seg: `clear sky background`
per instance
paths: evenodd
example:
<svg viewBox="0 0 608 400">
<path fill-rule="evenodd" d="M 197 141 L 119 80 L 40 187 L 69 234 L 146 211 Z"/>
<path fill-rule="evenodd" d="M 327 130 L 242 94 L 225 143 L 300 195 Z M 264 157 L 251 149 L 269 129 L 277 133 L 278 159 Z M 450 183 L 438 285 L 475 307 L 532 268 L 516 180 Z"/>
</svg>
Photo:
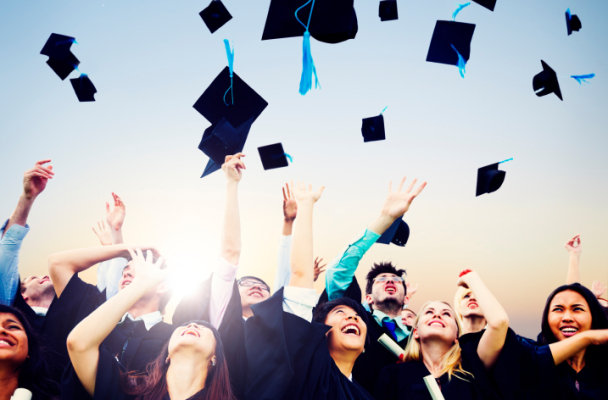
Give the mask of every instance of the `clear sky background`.
<svg viewBox="0 0 608 400">
<path fill-rule="evenodd" d="M 315 210 L 315 254 L 331 260 L 379 214 L 389 180 L 397 181 L 403 176 L 429 181 L 427 187 L 405 216 L 412 232 L 406 248 L 376 244 L 364 258 L 356 275 L 362 280 L 373 261 L 390 260 L 408 271 L 409 279 L 421 284 L 411 306 L 416 310 L 429 299 L 453 300 L 458 273 L 465 268 L 475 269 L 507 309 L 514 329 L 522 335 L 536 336 L 546 296 L 565 281 L 569 256 L 562 244 L 580 232 L 584 248 L 581 263 L 582 283 L 590 286 L 594 278 L 608 282 L 608 132 L 608 45 L 608 3 L 596 0 L 499 0 L 494 13 L 474 3 L 460 12 L 457 21 L 477 24 L 464 80 L 456 67 L 425 62 L 435 20 L 449 20 L 458 4 L 447 0 L 413 2 L 399 1 L 399 21 L 379 22 L 377 0 L 354 0 L 360 28 L 356 38 L 335 46 L 311 40 L 312 52 L 322 88 L 303 96 L 298 93 L 302 52 L 302 38 L 260 41 L 270 1 L 224 0 L 234 18 L 212 36 L 198 14 L 209 1 L 108 0 L 54 1 L 33 0 L 0 2 L 0 156 L 2 160 L 0 211 L 8 218 L 20 195 L 22 174 L 39 159 L 52 158 L 56 175 L 35 205 L 28 222 L 32 228 L 21 249 L 21 275 L 44 274 L 49 253 L 99 244 L 90 227 L 104 216 L 104 204 L 116 191 L 126 203 L 127 217 L 123 230 L 126 243 L 157 245 L 180 270 L 183 285 L 190 286 L 211 272 L 218 254 L 225 185 L 221 172 L 199 180 L 208 158 L 196 148 L 209 122 L 191 107 L 227 63 L 223 38 L 235 43 L 234 71 L 270 104 L 252 127 L 245 149 L 247 170 L 240 186 L 243 248 L 239 275 L 257 275 L 272 283 L 282 220 L 281 185 L 292 178 L 327 187 Z M 60 81 L 39 53 L 51 32 L 72 36 L 79 42 L 71 48 L 98 90 L 95 103 L 79 103 L 68 80 Z M 512 157 L 513 161 L 500 166 L 508 172 L 501 190 L 475 198 L 477 168 Z M 532 77 L 541 71 L 541 58 L 558 73 L 564 101 L 554 95 L 538 98 L 532 90 Z M 295 162 L 287 168 L 263 171 L 256 147 L 281 142 Z M 386 141 L 362 143 L 361 119 L 379 114 L 385 106 Z M 582 20 L 582 30 L 567 37 L 564 13 L 567 7 Z M 589 84 L 580 85 L 568 76 L 595 73 Z M 94 272 L 83 276 L 92 283 Z"/>
</svg>

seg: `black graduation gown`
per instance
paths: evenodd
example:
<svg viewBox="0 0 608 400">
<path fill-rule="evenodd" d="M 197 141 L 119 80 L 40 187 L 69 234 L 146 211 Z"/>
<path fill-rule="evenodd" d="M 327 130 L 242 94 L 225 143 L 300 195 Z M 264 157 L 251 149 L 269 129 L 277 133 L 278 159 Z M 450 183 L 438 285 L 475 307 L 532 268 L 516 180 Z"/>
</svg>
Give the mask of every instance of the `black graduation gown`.
<svg viewBox="0 0 608 400">
<path fill-rule="evenodd" d="M 373 317 L 372 313 L 367 312 L 368 326 L 368 335 L 370 342 L 366 345 L 365 352 L 358 357 L 353 370 L 353 379 L 366 389 L 370 394 L 374 392 L 376 381 L 383 368 L 396 363 L 398 358 L 377 341 L 384 333 L 391 337 L 390 331 L 384 326 L 379 325 Z M 355 277 L 353 279 L 343 296 L 360 303 L 362 298 L 360 287 Z M 327 292 L 324 290 L 317 305 L 317 308 L 328 300 Z M 405 348 L 409 337 L 399 342 L 395 341 L 401 348 Z"/>
<path fill-rule="evenodd" d="M 236 398 L 240 400 L 244 399 L 247 371 L 247 365 L 245 347 L 245 322 L 242 316 L 242 310 L 240 294 L 235 280 L 232 295 L 218 330 L 223 346 L 233 392 Z M 203 320 L 209 322 L 209 306 L 211 291 L 211 277 L 200 284 L 196 291 L 181 300 L 174 313 L 172 320 L 175 327 L 193 320 Z"/>
<path fill-rule="evenodd" d="M 447 373 L 437 379 L 443 395 L 446 400 L 453 400 L 500 399 L 499 395 L 492 385 L 477 353 L 477 346 L 483 332 L 464 335 L 458 340 L 461 346 L 462 366 L 464 370 L 473 374 L 473 376 L 460 374 L 466 381 L 453 375 L 450 380 Z M 431 396 L 424 382 L 423 378 L 431 374 L 422 361 L 409 361 L 407 362 L 388 366 L 381 373 L 376 384 L 375 397 L 380 400 L 432 400 Z"/>
<path fill-rule="evenodd" d="M 603 400 L 608 399 L 608 366 L 597 362 L 589 361 L 578 374 L 565 361 L 556 367 L 549 346 L 535 346 L 527 339 L 520 337 L 510 330 L 500 359 L 505 361 L 498 364 L 494 371 L 494 378 L 504 399 L 535 399 L 568 400 Z"/>
<path fill-rule="evenodd" d="M 330 327 L 314 322 L 309 322 L 295 315 L 283 311 L 283 287 L 269 299 L 253 306 L 254 316 L 248 319 L 245 325 L 245 342 L 248 369 L 246 393 L 245 398 L 249 400 L 309 400 L 313 399 L 360 400 L 374 399 L 365 389 L 354 381 L 352 382 L 340 372 L 328 351 L 326 334 Z"/>
<path fill-rule="evenodd" d="M 125 369 L 114 357 L 111 350 L 102 344 L 99 349 L 99 359 L 97 371 L 94 396 L 92 397 L 85 391 L 71 363 L 68 366 L 65 371 L 62 382 L 62 400 L 84 400 L 88 399 L 99 400 L 133 400 L 137 397 L 125 393 L 121 384 L 121 373 L 125 373 Z M 206 394 L 206 389 L 204 389 L 189 399 Z M 168 393 L 163 400 L 170 400 Z"/>
<path fill-rule="evenodd" d="M 33 309 L 27 304 L 22 295 L 20 291 L 18 290 L 14 299 L 12 306 L 22 312 L 32 327 L 36 332 L 40 332 L 45 318 L 45 316 L 37 315 Z"/>
</svg>

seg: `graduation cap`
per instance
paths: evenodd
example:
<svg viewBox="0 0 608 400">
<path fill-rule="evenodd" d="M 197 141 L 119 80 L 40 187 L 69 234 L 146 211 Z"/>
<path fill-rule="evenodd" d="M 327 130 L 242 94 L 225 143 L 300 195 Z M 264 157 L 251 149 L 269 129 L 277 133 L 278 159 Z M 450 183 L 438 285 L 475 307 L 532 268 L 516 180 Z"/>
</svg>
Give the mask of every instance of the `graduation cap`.
<svg viewBox="0 0 608 400">
<path fill-rule="evenodd" d="M 95 101 L 94 95 L 97 91 L 95 87 L 92 82 L 86 74 L 81 74 L 79 78 L 69 79 L 80 102 L 88 102 Z"/>
<path fill-rule="evenodd" d="M 209 29 L 212 34 L 230 20 L 233 19 L 231 15 L 223 4 L 220 0 L 212 0 L 208 7 L 201 11 L 199 14 Z"/>
<path fill-rule="evenodd" d="M 310 35 L 319 41 L 327 43 L 339 43 L 349 39 L 354 39 L 358 31 L 358 25 L 353 0 L 316 0 L 315 2 L 303 0 L 271 0 L 268 14 L 263 33 L 262 40 L 267 40 L 303 36 L 306 29 L 296 18 L 296 11 L 298 11 L 297 15 L 300 20 L 306 22 L 310 20 L 309 27 Z M 314 3 L 311 17 L 310 10 Z"/>
<path fill-rule="evenodd" d="M 289 165 L 287 159 L 289 159 L 292 163 L 292 157 L 285 152 L 281 143 L 277 143 L 275 144 L 259 147 L 258 150 L 263 166 L 264 170 L 286 167 Z"/>
<path fill-rule="evenodd" d="M 397 1 L 395 0 L 382 0 L 379 4 L 379 16 L 382 21 L 397 20 L 398 16 Z"/>
<path fill-rule="evenodd" d="M 470 57 L 470 45 L 476 24 L 472 24 L 453 21 L 447 21 L 439 20 L 436 23 L 426 60 L 428 62 L 432 62 L 458 66 L 467 62 Z"/>
<path fill-rule="evenodd" d="M 394 221 L 394 223 L 378 238 L 377 243 L 388 244 L 392 243 L 403 248 L 409 239 L 410 231 L 409 227 L 405 221 L 403 221 L 403 216 Z"/>
<path fill-rule="evenodd" d="M 474 2 L 479 4 L 484 7 L 492 11 L 494 11 L 495 6 L 496 4 L 496 0 L 473 0 Z"/>
<path fill-rule="evenodd" d="M 251 118 L 254 120 L 261 114 L 268 104 L 264 99 L 249 86 L 234 72 L 231 79 L 229 67 L 226 67 L 215 79 L 196 102 L 193 107 L 212 124 L 224 118 L 234 127 L 238 127 Z M 232 90 L 234 104 L 232 101 L 230 90 Z"/>
<path fill-rule="evenodd" d="M 541 63 L 543 67 L 543 71 L 534 76 L 533 81 L 533 88 L 537 96 L 541 97 L 551 93 L 555 93 L 558 98 L 563 101 L 563 100 L 557 76 L 554 70 L 547 64 L 541 59 Z"/>
<path fill-rule="evenodd" d="M 567 27 L 568 35 L 572 35 L 572 31 L 579 31 L 582 27 L 581 21 L 580 20 L 577 15 L 572 15 L 569 8 L 568 8 L 565 14 Z"/>
<path fill-rule="evenodd" d="M 225 160 L 226 156 L 242 152 L 251 127 L 254 121 L 253 117 L 236 128 L 235 128 L 223 117 L 206 129 L 198 148 L 210 158 L 201 178 L 206 176 L 220 169 Z"/>
<path fill-rule="evenodd" d="M 512 158 L 507 160 L 497 163 L 492 164 L 478 169 L 477 182 L 476 193 L 476 197 L 486 193 L 491 193 L 499 189 L 503 183 L 506 176 L 506 172 L 498 169 L 499 164 L 512 160 Z"/>
<path fill-rule="evenodd" d="M 73 43 L 77 43 L 75 38 L 63 35 L 52 33 L 40 53 L 49 57 L 47 63 L 59 77 L 63 80 L 73 71 L 77 68 L 80 63 L 78 59 L 71 53 L 70 48 Z"/>
<path fill-rule="evenodd" d="M 370 118 L 366 118 L 362 120 L 362 134 L 365 142 L 385 140 L 385 134 L 384 121 L 382 113 L 380 115 Z"/>
</svg>

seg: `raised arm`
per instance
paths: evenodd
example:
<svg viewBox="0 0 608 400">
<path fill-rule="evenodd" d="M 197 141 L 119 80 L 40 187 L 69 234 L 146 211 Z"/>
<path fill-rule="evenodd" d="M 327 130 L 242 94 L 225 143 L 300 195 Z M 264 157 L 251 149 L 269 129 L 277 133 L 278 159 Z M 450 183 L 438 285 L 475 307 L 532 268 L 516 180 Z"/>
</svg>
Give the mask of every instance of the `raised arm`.
<svg viewBox="0 0 608 400">
<path fill-rule="evenodd" d="M 128 258 L 129 253 L 125 244 L 121 245 L 116 245 L 77 249 L 51 254 L 48 259 L 49 271 L 57 297 L 59 297 L 71 279 L 74 274 L 85 270 L 103 261 L 119 257 Z M 150 247 L 144 247 L 143 250 L 151 250 L 156 253 L 156 250 Z"/>
<path fill-rule="evenodd" d="M 237 265 L 239 261 L 241 249 L 241 236 L 240 217 L 238 201 L 238 185 L 242 177 L 242 170 L 246 169 L 245 165 L 241 159 L 245 155 L 240 152 L 232 156 L 227 156 L 225 163 L 221 166 L 224 172 L 227 180 L 227 189 L 226 206 L 221 241 L 220 256 L 233 265 Z"/>
<path fill-rule="evenodd" d="M 604 345 L 608 344 L 608 329 L 603 329 L 601 330 L 590 330 L 579 333 L 569 338 L 553 343 L 549 345 L 555 364 L 558 365 L 563 362 L 572 357 L 581 351 L 592 345 Z"/>
<path fill-rule="evenodd" d="M 29 226 L 27 226 L 27 221 L 32 205 L 39 194 L 45 189 L 49 179 L 53 178 L 52 166 L 43 166 L 52 160 L 42 160 L 37 162 L 35 166 L 24 173 L 23 184 L 23 191 L 19 198 L 16 208 L 11 216 L 0 230 L 0 304 L 12 305 L 19 286 L 19 273 L 18 268 L 19 252 L 21 248 L 22 242 L 29 230 Z"/>
<path fill-rule="evenodd" d="M 294 225 L 291 253 L 291 271 L 290 286 L 312 289 L 314 281 L 313 254 L 313 236 L 312 229 L 314 205 L 321 196 L 324 189 L 324 186 L 315 191 L 312 190 L 312 185 L 307 185 L 303 182 L 299 182 L 295 186 L 292 180 L 291 189 L 298 204 L 298 217 Z"/>
<path fill-rule="evenodd" d="M 360 261 L 363 256 L 386 230 L 391 226 L 394 221 L 404 215 L 408 210 L 413 200 L 419 195 L 426 185 L 426 181 L 414 189 L 417 180 L 415 179 L 404 192 L 402 191 L 406 178 L 404 177 L 401 181 L 397 191 L 392 192 L 392 182 L 389 182 L 388 194 L 381 210 L 379 217 L 370 224 L 362 237 L 361 237 L 347 247 L 344 252 L 335 257 L 329 264 L 326 275 L 326 288 L 329 300 L 333 300 L 342 296 L 351 283 L 356 270 Z"/>
<path fill-rule="evenodd" d="M 608 307 L 608 302 L 606 299 L 602 298 L 602 296 L 606 291 L 607 287 L 606 286 L 603 282 L 599 281 L 593 281 L 591 289 L 592 292 L 598 300 L 600 304 L 604 307 Z"/>
<path fill-rule="evenodd" d="M 106 220 L 110 229 L 111 236 L 112 240 L 112 244 L 123 244 L 124 242 L 122 232 L 122 227 L 126 214 L 126 209 L 124 204 L 118 195 L 112 193 L 114 201 L 114 208 L 110 212 L 110 205 L 106 201 Z"/>
<path fill-rule="evenodd" d="M 509 320 L 506 312 L 498 301 L 488 289 L 475 271 L 471 271 L 460 277 L 457 283 L 460 286 L 471 289 L 483 314 L 487 322 L 487 327 L 480 340 L 477 350 L 479 356 L 486 369 L 490 369 L 496 362 L 505 343 L 506 338 L 509 326 Z"/>
<path fill-rule="evenodd" d="M 580 258 L 582 251 L 582 244 L 580 239 L 580 235 L 576 235 L 565 244 L 565 248 L 569 253 L 569 264 L 566 284 L 580 283 L 580 272 L 579 268 Z"/>
<path fill-rule="evenodd" d="M 294 221 L 297 215 L 297 203 L 295 199 L 292 195 L 287 184 L 282 189 L 284 201 L 283 202 L 283 213 L 284 217 L 281 237 L 278 250 L 277 259 L 277 267 L 275 272 L 274 287 L 274 292 L 278 291 L 281 287 L 288 286 L 291 274 L 290 255 L 291 250 L 292 230 Z"/>
<path fill-rule="evenodd" d="M 112 298 L 107 301 L 77 325 L 68 336 L 67 345 L 69 356 L 75 371 L 81 383 L 90 396 L 94 395 L 98 361 L 99 361 L 99 346 L 115 327 L 117 323 L 126 312 L 141 298 L 154 287 L 162 283 L 168 275 L 168 269 L 160 269 L 165 259 L 159 258 L 154 264 L 152 252 L 148 250 L 146 260 L 139 249 L 134 252 L 129 250 L 133 259 L 134 279 L 131 284 Z"/>
</svg>

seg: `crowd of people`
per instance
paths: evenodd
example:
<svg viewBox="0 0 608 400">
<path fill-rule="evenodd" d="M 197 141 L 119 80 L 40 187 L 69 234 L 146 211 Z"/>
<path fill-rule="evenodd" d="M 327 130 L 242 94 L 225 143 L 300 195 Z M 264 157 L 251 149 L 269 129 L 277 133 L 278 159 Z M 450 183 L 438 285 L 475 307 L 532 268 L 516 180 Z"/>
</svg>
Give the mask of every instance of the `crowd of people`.
<svg viewBox="0 0 608 400">
<path fill-rule="evenodd" d="M 227 157 L 222 167 L 227 187 L 220 250 L 213 273 L 190 294 L 181 299 L 169 323 L 164 320 L 164 310 L 173 293 L 168 282 L 172 265 L 153 247 L 124 245 L 121 231 L 126 215 L 124 202 L 115 193 L 113 207 L 106 203 L 106 219 L 92 227 L 102 246 L 64 251 L 48 256 L 48 275 L 20 277 L 18 265 L 21 244 L 28 232 L 27 218 L 35 201 L 55 175 L 49 160 L 42 160 L 24 174 L 23 191 L 14 212 L 0 230 L 0 400 L 19 399 L 253 400 L 516 399 L 608 399 L 608 301 L 602 297 L 607 287 L 597 280 L 589 289 L 580 283 L 579 264 L 582 247 L 579 235 L 566 243 L 570 258 L 566 283 L 550 293 L 543 311 L 540 333 L 536 338 L 521 337 L 510 328 L 509 316 L 476 271 L 464 270 L 456 281 L 453 305 L 444 300 L 428 301 L 417 311 L 408 306 L 418 287 L 407 281 L 406 271 L 388 262 L 374 262 L 361 286 L 355 277 L 362 257 L 396 220 L 401 219 L 427 184 L 401 180 L 396 191 L 390 187 L 377 219 L 326 266 L 313 252 L 313 209 L 324 190 L 302 182 L 292 182 L 283 188 L 284 221 L 273 288 L 256 276 L 237 276 L 242 244 L 238 189 L 246 167 L 241 153 Z M 78 274 L 97 265 L 97 285 L 84 282 Z M 312 285 L 325 272 L 324 293 L 318 294 Z"/>
</svg>

